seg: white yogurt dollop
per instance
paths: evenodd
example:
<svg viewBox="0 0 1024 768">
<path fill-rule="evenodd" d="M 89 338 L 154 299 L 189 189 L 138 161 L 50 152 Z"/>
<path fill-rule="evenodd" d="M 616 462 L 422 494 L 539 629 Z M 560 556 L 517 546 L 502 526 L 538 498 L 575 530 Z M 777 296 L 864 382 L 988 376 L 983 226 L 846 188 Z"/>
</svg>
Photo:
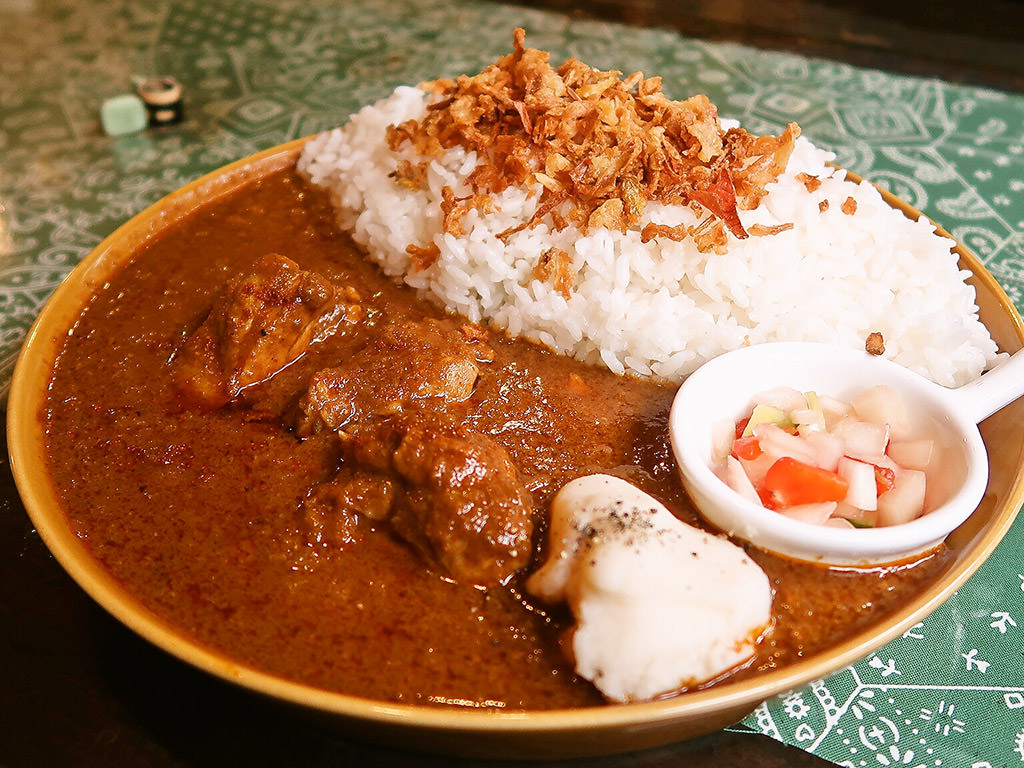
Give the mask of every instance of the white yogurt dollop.
<svg viewBox="0 0 1024 768">
<path fill-rule="evenodd" d="M 548 560 L 528 579 L 527 590 L 548 603 L 567 601 L 577 622 L 571 643 L 577 674 L 593 682 L 606 698 L 615 701 L 642 701 L 703 683 L 747 661 L 771 620 L 772 591 L 766 574 L 740 548 L 723 538 L 682 523 L 658 501 L 618 477 L 593 474 L 570 482 L 559 491 L 552 502 Z"/>
</svg>

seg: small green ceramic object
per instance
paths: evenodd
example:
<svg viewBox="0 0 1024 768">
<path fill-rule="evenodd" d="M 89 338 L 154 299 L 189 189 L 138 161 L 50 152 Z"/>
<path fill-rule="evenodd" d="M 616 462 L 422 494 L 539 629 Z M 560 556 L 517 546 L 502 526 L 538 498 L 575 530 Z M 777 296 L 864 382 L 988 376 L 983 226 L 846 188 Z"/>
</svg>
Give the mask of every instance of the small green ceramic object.
<svg viewBox="0 0 1024 768">
<path fill-rule="evenodd" d="M 107 99 L 102 102 L 100 110 L 101 123 L 104 133 L 110 136 L 119 136 L 139 132 L 148 126 L 148 115 L 143 101 L 137 96 L 133 94 L 122 94 Z"/>
</svg>

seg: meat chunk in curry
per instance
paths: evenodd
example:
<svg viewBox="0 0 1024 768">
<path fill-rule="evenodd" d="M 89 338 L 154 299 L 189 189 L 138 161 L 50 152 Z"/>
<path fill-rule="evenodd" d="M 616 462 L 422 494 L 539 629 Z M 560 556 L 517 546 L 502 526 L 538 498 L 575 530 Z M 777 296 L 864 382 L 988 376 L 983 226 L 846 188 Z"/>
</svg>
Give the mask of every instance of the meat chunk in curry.
<svg viewBox="0 0 1024 768">
<path fill-rule="evenodd" d="M 172 362 L 174 380 L 184 395 L 198 405 L 215 408 L 230 402 L 247 388 L 265 381 L 296 360 L 311 344 L 358 324 L 362 315 L 358 295 L 352 290 L 340 289 L 317 273 L 303 270 L 292 260 L 277 254 L 268 254 L 258 261 L 251 272 L 230 282 L 221 294 L 198 329 L 189 337 Z"/>
<path fill-rule="evenodd" d="M 301 400 L 297 431 L 301 435 L 337 430 L 372 417 L 403 413 L 411 409 L 439 412 L 444 408 L 467 400 L 472 394 L 479 372 L 478 364 L 491 358 L 493 353 L 473 327 L 458 330 L 431 318 L 419 322 L 406 321 L 387 324 L 372 341 L 338 366 L 319 371 L 313 378 L 306 394 Z"/>
<path fill-rule="evenodd" d="M 527 564 L 530 556 L 532 527 L 530 497 L 506 451 L 495 441 L 481 434 L 449 427 L 416 426 L 405 433 L 393 457 L 394 468 L 406 484 L 404 501 L 395 511 L 392 521 L 397 531 L 422 551 L 427 552 L 457 579 L 486 584 L 501 581 Z"/>
<path fill-rule="evenodd" d="M 216 301 L 201 326 L 187 341 L 173 363 L 176 380 L 187 398 L 213 409 L 225 405 L 246 389 L 265 381 L 299 358 L 311 344 L 372 324 L 379 326 L 364 345 L 338 345 L 339 364 L 315 372 L 300 403 L 295 433 L 300 437 L 337 432 L 344 462 L 333 481 L 314 487 L 304 506 L 309 538 L 328 545 L 354 543 L 361 538 L 360 518 L 389 522 L 391 529 L 449 577 L 473 583 L 492 584 L 506 579 L 529 561 L 532 531 L 532 501 L 506 451 L 492 439 L 459 426 L 467 410 L 457 407 L 472 396 L 481 364 L 494 356 L 481 329 L 435 319 L 389 321 L 380 314 L 367 321 L 355 294 L 275 253 L 262 258 L 251 273 L 231 282 Z"/>
<path fill-rule="evenodd" d="M 406 418 L 389 418 L 360 424 L 340 433 L 345 464 L 332 482 L 317 489 L 307 504 L 307 519 L 316 536 L 326 531 L 344 541 L 358 538 L 351 525 L 355 513 L 376 520 L 389 520 L 393 530 L 447 575 L 459 581 L 483 585 L 501 583 L 529 562 L 533 524 L 531 495 L 506 450 L 492 438 L 451 422 Z"/>
</svg>

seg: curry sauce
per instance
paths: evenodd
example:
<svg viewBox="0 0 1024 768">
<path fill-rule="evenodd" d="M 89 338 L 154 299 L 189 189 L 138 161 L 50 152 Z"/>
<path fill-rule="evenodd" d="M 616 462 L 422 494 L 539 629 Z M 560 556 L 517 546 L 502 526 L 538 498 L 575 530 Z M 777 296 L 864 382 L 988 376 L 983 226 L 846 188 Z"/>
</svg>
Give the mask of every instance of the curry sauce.
<svg viewBox="0 0 1024 768">
<path fill-rule="evenodd" d="M 515 709 L 543 709 L 601 705 L 596 689 L 575 676 L 560 643 L 571 617 L 531 601 L 521 585 L 540 559 L 548 501 L 565 481 L 596 471 L 620 475 L 659 499 L 687 523 L 703 525 L 681 488 L 668 444 L 667 416 L 675 388 L 626 378 L 551 353 L 533 344 L 486 332 L 487 356 L 476 363 L 479 373 L 465 401 L 430 418 L 484 436 L 508 457 L 528 492 L 533 547 L 514 576 L 486 586 L 455 578 L 388 521 L 358 515 L 341 525 L 325 512 L 311 528 L 309 500 L 352 462 L 334 431 L 299 428 L 296 411 L 318 372 L 341 365 L 368 342 L 343 333 L 320 340 L 264 382 L 244 387 L 218 407 L 197 407 L 176 383 L 174 362 L 232 279 L 253 270 L 268 253 L 279 254 L 357 296 L 366 331 L 371 336 L 397 323 L 431 324 L 455 335 L 465 325 L 381 274 L 334 223 L 329 201 L 292 171 L 262 178 L 204 206 L 145 246 L 88 304 L 55 364 L 46 414 L 50 470 L 74 529 L 94 554 L 142 603 L 201 643 L 253 668 L 332 691 L 395 702 Z M 733 677 L 785 666 L 836 644 L 897 609 L 943 571 L 950 557 L 945 549 L 904 566 L 866 571 L 838 570 L 790 562 L 750 548 L 750 554 L 767 572 L 775 591 L 774 622 L 752 662 Z"/>
</svg>

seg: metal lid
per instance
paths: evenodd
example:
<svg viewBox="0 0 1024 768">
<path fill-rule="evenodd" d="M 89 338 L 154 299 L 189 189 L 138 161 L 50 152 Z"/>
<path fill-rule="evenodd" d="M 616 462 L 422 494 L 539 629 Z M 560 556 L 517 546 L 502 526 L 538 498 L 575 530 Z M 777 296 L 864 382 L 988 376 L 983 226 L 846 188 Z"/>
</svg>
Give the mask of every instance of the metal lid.
<svg viewBox="0 0 1024 768">
<path fill-rule="evenodd" d="M 147 105 L 154 106 L 168 106 L 180 101 L 182 94 L 181 85 L 174 79 L 170 77 L 149 78 L 138 85 L 138 93 Z"/>
</svg>

